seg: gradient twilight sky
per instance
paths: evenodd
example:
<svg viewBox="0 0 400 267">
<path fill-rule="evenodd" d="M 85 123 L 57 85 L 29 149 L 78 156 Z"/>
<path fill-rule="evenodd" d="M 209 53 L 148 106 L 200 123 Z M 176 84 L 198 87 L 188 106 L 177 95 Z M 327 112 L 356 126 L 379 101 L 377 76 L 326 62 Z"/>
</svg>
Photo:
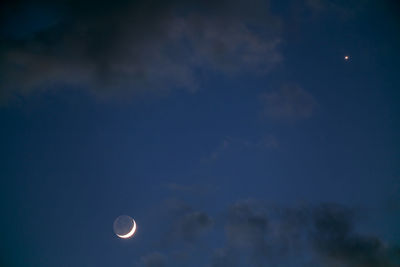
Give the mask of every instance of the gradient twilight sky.
<svg viewBox="0 0 400 267">
<path fill-rule="evenodd" d="M 400 16 L 400 5 L 393 1 L 292 0 L 210 1 L 206 0 L 98 1 L 87 0 L 35 1 L 5 1 L 0 7 L 0 208 L 0 266 L 90 266 L 175 267 L 179 266 L 234 267 L 238 266 L 377 267 L 400 266 Z M 128 240 L 118 239 L 113 232 L 113 220 L 123 214 L 133 217 L 139 226 L 136 235 Z"/>
</svg>

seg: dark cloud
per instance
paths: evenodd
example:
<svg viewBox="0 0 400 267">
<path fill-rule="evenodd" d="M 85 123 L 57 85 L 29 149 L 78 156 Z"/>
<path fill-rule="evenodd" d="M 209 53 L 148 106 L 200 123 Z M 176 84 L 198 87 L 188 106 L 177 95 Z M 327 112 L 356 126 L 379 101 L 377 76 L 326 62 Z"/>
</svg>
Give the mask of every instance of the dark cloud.
<svg viewBox="0 0 400 267">
<path fill-rule="evenodd" d="M 201 266 L 220 267 L 259 266 L 314 266 L 329 267 L 333 266 L 356 267 L 393 267 L 400 266 L 400 250 L 396 247 L 386 243 L 376 235 L 358 232 L 359 211 L 339 204 L 330 203 L 315 205 L 306 205 L 290 207 L 271 205 L 255 200 L 247 200 L 239 201 L 230 206 L 218 216 L 212 217 L 205 212 L 194 208 L 185 202 L 176 200 L 168 202 L 166 213 L 173 219 L 163 218 L 163 225 L 170 225 L 165 240 L 156 247 L 149 248 L 150 253 L 140 259 L 141 266 L 190 266 L 202 263 Z"/>
<path fill-rule="evenodd" d="M 162 218 L 168 226 L 166 235 L 162 238 L 161 245 L 163 247 L 168 247 L 172 243 L 178 244 L 180 243 L 193 244 L 201 238 L 207 231 L 211 229 L 214 224 L 214 220 L 206 213 L 200 210 L 196 209 L 189 205 L 184 201 L 176 199 L 169 199 L 165 201 L 164 210 L 165 216 L 170 218 Z"/>
<path fill-rule="evenodd" d="M 302 88 L 296 85 L 283 85 L 279 90 L 262 94 L 261 99 L 265 107 L 265 112 L 266 116 L 276 119 L 303 119 L 311 117 L 315 108 L 317 104 L 315 98 L 308 92 Z"/>
<path fill-rule="evenodd" d="M 268 230 L 268 220 L 266 215 L 262 209 L 258 210 L 256 206 L 252 205 L 247 202 L 234 204 L 229 210 L 227 223 L 225 227 L 225 231 L 228 242 L 230 246 L 241 248 L 246 247 L 263 247 L 265 244 L 265 236 Z"/>
<path fill-rule="evenodd" d="M 335 265 L 345 264 L 345 266 L 358 267 L 382 267 L 399 266 L 392 262 L 390 258 L 391 251 L 378 237 L 362 235 L 355 232 L 353 228 L 354 227 L 352 219 L 353 213 L 344 207 L 336 205 L 325 205 L 314 210 L 314 227 L 312 235 L 313 248 L 327 261 Z"/>
<path fill-rule="evenodd" d="M 176 222 L 175 227 L 177 234 L 181 236 L 185 241 L 192 242 L 196 240 L 203 232 L 211 227 L 213 223 L 213 221 L 206 213 L 198 211 L 188 213 L 183 216 Z"/>
<path fill-rule="evenodd" d="M 307 227 L 307 212 L 303 209 L 283 209 L 264 205 L 258 201 L 248 200 L 241 201 L 231 206 L 226 217 L 225 227 L 226 247 L 220 250 L 226 253 L 216 253 L 219 265 L 217 266 L 230 266 L 221 264 L 230 260 L 223 257 L 233 253 L 239 258 L 239 266 L 268 266 L 272 264 L 274 266 L 286 266 L 285 264 L 292 264 L 291 259 L 297 254 L 301 255 L 301 251 L 305 244 L 304 240 L 306 235 Z"/>
<path fill-rule="evenodd" d="M 321 205 L 295 208 L 283 208 L 269 207 L 253 201 L 244 201 L 234 205 L 229 209 L 225 226 L 226 246 L 217 250 L 214 255 L 212 266 L 231 266 L 231 257 L 235 254 L 235 263 L 239 266 L 293 266 L 306 266 L 312 262 L 313 266 L 345 266 L 349 267 L 374 266 L 400 266 L 395 260 L 396 250 L 386 245 L 376 236 L 356 233 L 354 219 L 356 211 L 337 204 L 325 204 Z"/>
<path fill-rule="evenodd" d="M 249 263 L 252 264 L 261 265 L 265 259 L 265 256 L 268 255 L 268 244 L 266 238 L 269 231 L 269 221 L 265 212 L 265 211 L 252 203 L 245 202 L 243 203 L 238 203 L 232 206 L 228 212 L 228 219 L 225 228 L 225 232 L 228 248 L 232 248 L 236 251 L 243 251 L 246 256 L 250 259 Z"/>
<path fill-rule="evenodd" d="M 0 99 L 4 100 L 13 95 L 23 95 L 42 90 L 51 90 L 57 87 L 68 85 L 78 88 L 86 88 L 101 96 L 117 95 L 122 92 L 130 94 L 146 91 L 164 92 L 174 89 L 194 91 L 200 86 L 199 78 L 205 70 L 228 74 L 239 72 L 252 72 L 265 73 L 281 61 L 279 49 L 279 21 L 269 13 L 267 5 L 262 1 L 255 1 L 251 6 L 242 1 L 125 1 L 119 0 L 110 2 L 65 0 L 63 1 L 40 1 L 34 2 L 24 1 L 3 5 L 4 12 L 1 27 L 0 67 L 1 73 Z M 58 18 L 47 18 L 46 14 L 58 14 Z"/>
</svg>

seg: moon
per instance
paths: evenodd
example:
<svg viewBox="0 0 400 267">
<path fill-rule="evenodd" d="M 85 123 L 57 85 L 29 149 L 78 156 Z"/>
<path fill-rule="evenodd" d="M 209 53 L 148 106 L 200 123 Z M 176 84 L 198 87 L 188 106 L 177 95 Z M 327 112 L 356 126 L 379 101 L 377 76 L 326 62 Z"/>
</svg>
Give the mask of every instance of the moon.
<svg viewBox="0 0 400 267">
<path fill-rule="evenodd" d="M 128 239 L 134 235 L 136 231 L 137 227 L 135 220 L 129 216 L 125 215 L 122 215 L 115 219 L 113 226 L 115 234 L 120 238 L 124 239 Z"/>
</svg>

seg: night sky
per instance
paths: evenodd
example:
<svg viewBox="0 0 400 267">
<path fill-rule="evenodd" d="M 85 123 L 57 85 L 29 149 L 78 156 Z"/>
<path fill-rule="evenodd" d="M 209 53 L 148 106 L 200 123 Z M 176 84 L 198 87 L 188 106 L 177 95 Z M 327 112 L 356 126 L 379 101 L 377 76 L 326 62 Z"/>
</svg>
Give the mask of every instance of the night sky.
<svg viewBox="0 0 400 267">
<path fill-rule="evenodd" d="M 184 266 L 219 267 L 262 266 L 285 267 L 400 267 L 400 8 L 396 1 L 292 0 L 234 0 L 230 1 L 186 0 L 93 1 L 89 0 L 31 1 L 5 1 L 0 6 L 0 266 L 80 267 L 177 267 Z M 113 233 L 113 222 L 119 215 L 129 215 L 137 221 L 137 231 L 131 239 L 120 239 Z"/>
</svg>

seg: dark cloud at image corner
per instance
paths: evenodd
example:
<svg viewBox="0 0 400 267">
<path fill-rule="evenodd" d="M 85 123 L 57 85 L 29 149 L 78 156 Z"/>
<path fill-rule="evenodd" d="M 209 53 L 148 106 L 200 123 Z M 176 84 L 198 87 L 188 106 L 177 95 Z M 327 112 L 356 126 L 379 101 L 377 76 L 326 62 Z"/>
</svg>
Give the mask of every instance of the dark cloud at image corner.
<svg viewBox="0 0 400 267">
<path fill-rule="evenodd" d="M 268 5 L 263 1 L 254 1 L 251 6 L 243 1 L 74 1 L 31 1 L 8 2 L 2 4 L 0 63 L 1 75 L 0 98 L 3 102 L 13 96 L 24 96 L 37 91 L 52 90 L 64 86 L 80 89 L 86 89 L 98 96 L 110 96 L 132 94 L 143 92 L 167 92 L 171 90 L 185 90 L 193 92 L 201 87 L 200 75 L 208 71 L 225 75 L 249 73 L 265 74 L 280 63 L 282 59 L 279 47 L 281 43 L 279 19 L 271 14 Z"/>
</svg>

